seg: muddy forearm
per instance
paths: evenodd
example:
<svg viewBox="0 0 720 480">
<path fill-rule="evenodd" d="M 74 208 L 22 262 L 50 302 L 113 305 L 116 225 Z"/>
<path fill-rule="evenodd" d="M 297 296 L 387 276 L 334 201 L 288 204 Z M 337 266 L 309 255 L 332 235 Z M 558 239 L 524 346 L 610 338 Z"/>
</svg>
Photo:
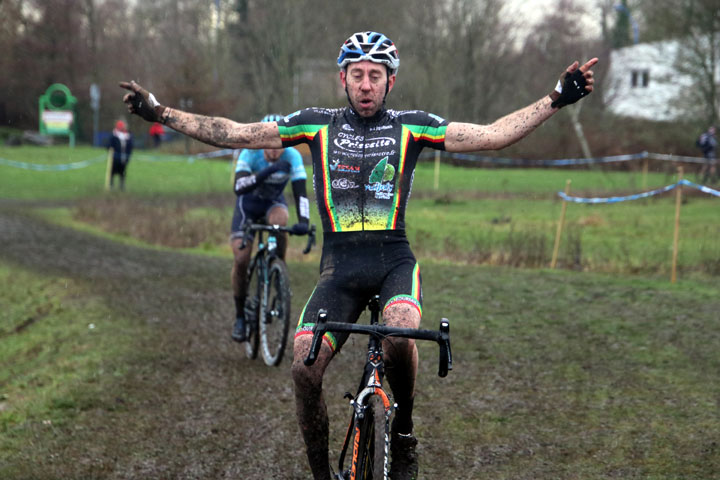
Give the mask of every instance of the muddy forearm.
<svg viewBox="0 0 720 480">
<path fill-rule="evenodd" d="M 534 103 L 501 118 L 489 125 L 482 125 L 454 122 L 450 123 L 447 128 L 445 146 L 448 152 L 469 152 L 483 150 L 496 150 L 504 148 L 520 140 L 528 135 L 558 110 L 550 105 L 552 100 L 546 96 Z"/>
<path fill-rule="evenodd" d="M 167 107 L 162 115 L 162 120 L 165 125 L 179 132 L 205 143 L 219 147 L 232 148 L 248 148 L 252 149 L 265 148 L 281 148 L 282 145 L 275 122 L 243 124 L 221 117 L 211 117 L 189 113 Z"/>
</svg>

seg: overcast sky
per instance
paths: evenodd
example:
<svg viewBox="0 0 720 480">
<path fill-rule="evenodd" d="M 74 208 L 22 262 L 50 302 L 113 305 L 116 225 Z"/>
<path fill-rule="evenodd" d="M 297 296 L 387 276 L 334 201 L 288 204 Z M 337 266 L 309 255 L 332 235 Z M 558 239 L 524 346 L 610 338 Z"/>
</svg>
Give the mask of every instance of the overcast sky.
<svg viewBox="0 0 720 480">
<path fill-rule="evenodd" d="M 523 19 L 528 23 L 529 29 L 542 18 L 546 12 L 558 8 L 559 0 L 505 0 L 506 13 L 514 18 Z M 578 2 L 579 5 L 584 5 L 587 13 L 584 17 L 585 29 L 589 37 L 595 37 L 599 36 L 601 32 L 600 21 L 600 10 L 595 0 L 587 0 L 583 2 Z"/>
</svg>

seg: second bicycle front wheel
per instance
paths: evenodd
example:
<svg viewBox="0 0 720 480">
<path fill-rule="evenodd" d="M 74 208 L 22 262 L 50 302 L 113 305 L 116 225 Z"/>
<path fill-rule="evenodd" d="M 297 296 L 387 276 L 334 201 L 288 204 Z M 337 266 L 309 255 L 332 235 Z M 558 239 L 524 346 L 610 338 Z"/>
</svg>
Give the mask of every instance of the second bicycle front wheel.
<svg viewBox="0 0 720 480">
<path fill-rule="evenodd" d="M 263 357 L 266 364 L 270 366 L 277 366 L 281 362 L 286 345 L 290 322 L 291 294 L 287 267 L 284 261 L 278 257 L 270 261 L 268 272 L 268 279 L 265 308 L 260 309 L 262 315 L 259 319 Z"/>
<path fill-rule="evenodd" d="M 245 346 L 247 356 L 252 359 L 256 359 L 259 348 L 259 329 L 260 297 L 262 290 L 262 279 L 256 263 L 249 269 L 247 277 L 247 291 L 244 309 L 246 328 L 246 339 Z"/>
</svg>

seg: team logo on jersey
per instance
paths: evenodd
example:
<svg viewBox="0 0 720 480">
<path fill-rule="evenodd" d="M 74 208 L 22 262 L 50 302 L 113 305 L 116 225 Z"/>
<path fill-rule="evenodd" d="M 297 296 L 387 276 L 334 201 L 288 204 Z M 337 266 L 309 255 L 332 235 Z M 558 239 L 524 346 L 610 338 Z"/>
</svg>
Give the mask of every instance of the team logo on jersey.
<svg viewBox="0 0 720 480">
<path fill-rule="evenodd" d="M 367 139 L 360 135 L 350 135 L 340 132 L 333 142 L 336 147 L 344 151 L 359 153 L 363 152 L 364 150 L 371 150 L 386 147 L 391 147 L 396 144 L 396 140 L 391 137 L 379 137 Z"/>
<path fill-rule="evenodd" d="M 339 163 L 339 159 L 337 159 L 332 161 L 332 162 L 329 166 L 330 170 L 334 172 L 337 171 L 337 172 L 356 173 L 360 173 L 360 167 L 351 165 L 341 164 Z"/>
<path fill-rule="evenodd" d="M 376 164 L 369 177 L 369 184 L 366 185 L 366 190 L 369 191 L 375 192 L 375 198 L 380 199 L 391 199 L 394 186 L 393 181 L 395 174 L 395 170 L 394 166 L 388 163 L 389 157 L 386 156 Z"/>
<path fill-rule="evenodd" d="M 346 178 L 340 178 L 336 179 L 333 179 L 331 183 L 333 189 L 337 189 L 344 190 L 358 188 L 359 185 L 352 181 Z"/>
</svg>

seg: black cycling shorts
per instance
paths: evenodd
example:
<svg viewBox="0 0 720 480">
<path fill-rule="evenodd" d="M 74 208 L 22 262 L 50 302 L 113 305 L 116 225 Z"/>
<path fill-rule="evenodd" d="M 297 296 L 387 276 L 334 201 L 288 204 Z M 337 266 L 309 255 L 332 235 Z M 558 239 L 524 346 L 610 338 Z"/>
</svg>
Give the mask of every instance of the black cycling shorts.
<svg viewBox="0 0 720 480">
<path fill-rule="evenodd" d="M 243 227 L 247 221 L 257 223 L 263 221 L 267 216 L 271 210 L 277 206 L 287 209 L 287 204 L 283 195 L 273 199 L 263 199 L 251 194 L 238 195 L 235 206 L 231 226 L 230 239 L 241 238 L 243 233 Z M 252 232 L 250 239 L 252 241 Z"/>
<path fill-rule="evenodd" d="M 379 294 L 383 312 L 389 307 L 399 303 L 411 304 L 422 315 L 422 293 L 419 266 L 410 248 L 404 231 L 383 231 L 346 232 L 325 232 L 319 280 L 299 319 L 295 336 L 311 334 L 320 308 L 328 311 L 328 321 L 355 323 L 373 296 Z M 349 334 L 328 332 L 324 338 L 333 351 L 339 350 Z"/>
</svg>

